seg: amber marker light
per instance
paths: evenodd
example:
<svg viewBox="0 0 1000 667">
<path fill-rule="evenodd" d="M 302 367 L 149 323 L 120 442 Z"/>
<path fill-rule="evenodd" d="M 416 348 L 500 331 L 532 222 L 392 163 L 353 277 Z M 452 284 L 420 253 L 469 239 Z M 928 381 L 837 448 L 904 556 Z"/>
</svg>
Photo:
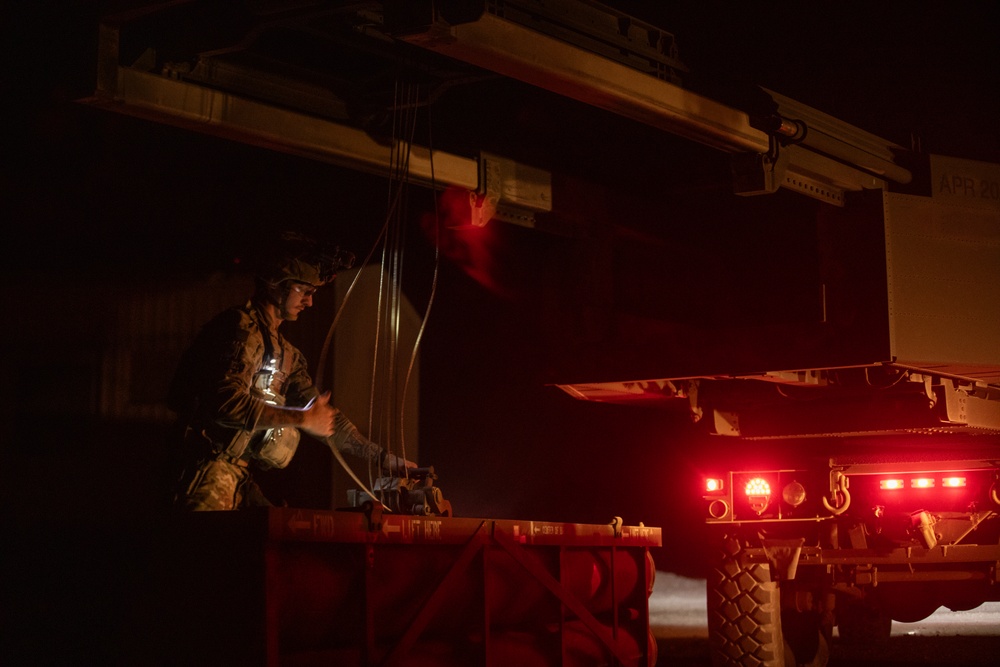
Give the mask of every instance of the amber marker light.
<svg viewBox="0 0 1000 667">
<path fill-rule="evenodd" d="M 885 490 L 898 490 L 903 489 L 905 485 L 904 480 L 900 479 L 893 478 L 891 479 L 882 479 L 879 483 L 880 489 Z"/>
<path fill-rule="evenodd" d="M 926 477 L 920 477 L 911 479 L 911 488 L 922 489 L 933 488 L 935 485 L 934 479 Z"/>
<path fill-rule="evenodd" d="M 942 479 L 942 486 L 950 488 L 959 488 L 967 486 L 967 481 L 965 477 L 946 477 Z"/>
</svg>

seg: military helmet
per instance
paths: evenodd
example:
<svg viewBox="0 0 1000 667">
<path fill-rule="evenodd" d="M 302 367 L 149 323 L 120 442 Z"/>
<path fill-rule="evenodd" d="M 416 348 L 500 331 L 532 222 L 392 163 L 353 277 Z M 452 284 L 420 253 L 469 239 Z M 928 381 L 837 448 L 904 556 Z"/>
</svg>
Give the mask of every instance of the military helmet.
<svg viewBox="0 0 1000 667">
<path fill-rule="evenodd" d="M 276 287 L 288 280 L 312 284 L 317 287 L 332 282 L 339 270 L 352 268 L 355 258 L 352 253 L 340 250 L 339 246 L 319 243 L 297 234 L 285 233 L 274 247 L 265 250 L 269 255 L 259 266 L 256 276 L 271 287 Z"/>
</svg>

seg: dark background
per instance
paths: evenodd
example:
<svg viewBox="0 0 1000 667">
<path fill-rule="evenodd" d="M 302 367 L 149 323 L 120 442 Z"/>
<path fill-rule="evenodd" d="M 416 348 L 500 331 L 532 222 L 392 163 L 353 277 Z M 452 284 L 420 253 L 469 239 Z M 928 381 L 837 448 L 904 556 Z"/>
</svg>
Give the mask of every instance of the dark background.
<svg viewBox="0 0 1000 667">
<path fill-rule="evenodd" d="M 4 400 L 3 515 L 16 526 L 59 526 L 67 550 L 41 560 L 47 566 L 88 559 L 77 550 L 143 521 L 155 509 L 156 465 L 163 458 L 163 423 L 140 420 L 107 423 L 85 396 L 94 396 L 93 359 L 62 366 L 46 358 L 75 359 L 68 351 L 110 344 L 96 341 L 117 290 L 150 288 L 239 271 L 258 234 L 280 224 L 335 238 L 363 255 L 373 246 L 385 212 L 385 182 L 338 168 L 112 114 L 75 103 L 93 91 L 98 2 L 24 2 L 5 5 L 2 59 L 3 139 L 0 148 L 0 215 L 4 220 L 4 351 L 9 358 Z M 420 460 L 436 467 L 444 493 L 461 516 L 604 523 L 614 516 L 663 528 L 664 546 L 653 554 L 659 568 L 693 576 L 701 573 L 700 504 L 695 500 L 698 460 L 716 445 L 692 427 L 683 411 L 576 402 L 548 383 L 558 378 L 561 323 L 550 312 L 573 312 L 574 284 L 588 284 L 586 264 L 574 264 L 560 237 L 494 224 L 472 242 L 453 231 L 444 241 L 466 254 L 443 252 L 436 297 L 421 353 Z M 755 82 L 906 147 L 918 140 L 923 151 L 1000 162 L 1000 10 L 995 2 L 893 3 L 836 2 L 704 3 L 616 2 L 612 5 L 674 33 L 693 80 L 736 100 Z M 669 157 L 630 124 L 595 141 L 593 115 L 572 116 L 572 105 L 526 94 L 503 103 L 521 109 L 518 118 L 476 119 L 497 129 L 486 141 L 551 162 L 566 173 L 608 184 L 608 199 L 591 203 L 612 218 L 638 192 L 649 194 Z M 435 251 L 420 222 L 434 207 L 427 192 L 413 192 L 409 205 L 406 290 L 419 309 L 426 306 Z M 753 229 L 709 228 L 688 237 L 677 267 L 700 266 L 707 281 L 720 274 L 710 263 L 756 236 Z M 286 480 L 312 482 L 330 466 L 319 447 L 304 447 L 287 479 L 274 485 L 292 503 L 322 507 L 327 488 L 315 494 Z M 795 257 L 802 239 L 780 225 L 761 231 L 775 257 Z M 333 315 L 319 306 L 295 326 L 325 331 Z M 442 113 L 456 142 L 479 126 Z M 693 280 L 666 262 L 659 280 Z M 709 158 L 703 166 L 684 164 L 714 174 L 719 164 Z M 692 259 L 699 251 L 711 260 L 705 264 Z"/>
<path fill-rule="evenodd" d="M 282 224 L 333 237 L 363 255 L 371 248 L 385 212 L 385 182 L 338 168 L 96 110 L 74 101 L 93 92 L 97 18 L 107 7 L 91 2 L 17 3 L 5 11 L 2 209 L 7 222 L 3 274 L 14 307 L 5 320 L 5 348 L 16 356 L 28 336 L 35 341 L 51 328 L 54 347 L 79 345 L 72 319 L 101 320 L 108 290 L 236 271 L 259 233 Z M 436 297 L 422 352 L 421 459 L 434 464 L 460 513 L 577 521 L 601 521 L 615 514 L 660 526 L 684 520 L 662 494 L 665 478 L 683 484 L 685 461 L 679 439 L 689 436 L 684 415 L 576 402 L 547 384 L 560 374 L 550 361 L 559 346 L 560 325 L 545 321 L 547 307 L 561 298 L 560 312 L 571 312 L 566 285 L 586 284 L 588 268 L 565 258 L 562 239 L 510 226 L 495 226 L 471 242 L 456 231 L 443 242 L 466 253 L 464 258 L 445 247 Z M 617 2 L 614 6 L 674 33 L 692 82 L 736 100 L 756 82 L 907 147 L 915 140 L 927 151 L 989 161 L 1000 158 L 1000 60 L 995 42 L 999 14 L 995 3 L 809 3 L 748 3 L 735 12 L 723 4 Z M 555 169 L 608 185 L 609 201 L 587 202 L 612 217 L 639 191 L 648 191 L 672 160 L 629 123 L 602 142 L 593 140 L 592 115 L 572 116 L 576 106 L 518 90 L 524 98 L 505 101 L 522 116 L 487 119 L 496 132 L 481 141 L 551 162 Z M 61 453 L 75 462 L 70 478 L 87 480 L 58 414 L 46 414 L 35 396 L 30 415 L 8 403 L 7 418 L 16 422 L 17 443 L 5 436 L 4 447 L 14 456 L 52 455 L 41 468 L 61 469 Z M 709 280 L 718 267 L 691 261 L 690 252 L 741 244 L 758 235 L 792 261 L 801 242 L 791 230 L 775 227 L 702 229 L 676 257 L 679 267 L 697 266 Z M 426 307 L 434 250 L 420 223 L 433 206 L 428 193 L 411 194 L 406 288 L 418 309 Z M 443 111 L 438 132 L 459 139 L 481 125 Z M 21 374 L 59 376 L 34 348 L 31 359 L 18 358 Z M 103 485 L 88 489 L 87 504 L 114 506 L 123 500 Z M 104 468 L 124 465 L 120 453 L 103 451 L 85 463 Z M 305 320 L 324 332 L 332 316 L 316 309 Z M 85 387 L 87 380 L 67 372 L 65 380 L 36 386 Z M 68 432 L 108 425 L 79 422 L 80 409 Z M 46 494 L 60 494 L 62 484 L 38 480 Z M 637 283 L 634 294 L 657 298 Z M 674 270 L 673 281 L 691 279 Z"/>
</svg>

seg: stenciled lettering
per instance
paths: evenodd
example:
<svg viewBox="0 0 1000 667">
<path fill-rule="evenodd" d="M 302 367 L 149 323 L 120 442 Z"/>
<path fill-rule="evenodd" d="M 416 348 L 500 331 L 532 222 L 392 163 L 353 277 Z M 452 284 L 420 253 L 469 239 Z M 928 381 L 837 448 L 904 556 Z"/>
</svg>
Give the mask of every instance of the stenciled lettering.
<svg viewBox="0 0 1000 667">
<path fill-rule="evenodd" d="M 939 192 L 950 195 L 969 198 L 977 198 L 993 200 L 1000 200 L 1000 182 L 995 180 L 981 179 L 977 182 L 975 178 L 956 174 L 950 174 L 944 173 L 939 180 Z"/>
</svg>

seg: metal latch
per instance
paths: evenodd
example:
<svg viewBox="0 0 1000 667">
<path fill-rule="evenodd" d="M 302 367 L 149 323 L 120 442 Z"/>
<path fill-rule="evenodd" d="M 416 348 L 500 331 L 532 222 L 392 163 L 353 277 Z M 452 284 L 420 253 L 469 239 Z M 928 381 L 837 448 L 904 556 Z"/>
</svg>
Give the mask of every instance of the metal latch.
<svg viewBox="0 0 1000 667">
<path fill-rule="evenodd" d="M 782 540 L 762 538 L 761 542 L 772 572 L 772 579 L 779 581 L 787 581 L 795 578 L 799 558 L 804 542 L 804 538 Z"/>
<path fill-rule="evenodd" d="M 492 219 L 529 227 L 535 227 L 534 212 L 548 212 L 552 210 L 552 195 L 551 174 L 545 170 L 520 164 L 513 160 L 481 152 L 479 164 L 479 191 L 469 194 L 472 211 L 472 225 L 483 227 Z"/>
</svg>

